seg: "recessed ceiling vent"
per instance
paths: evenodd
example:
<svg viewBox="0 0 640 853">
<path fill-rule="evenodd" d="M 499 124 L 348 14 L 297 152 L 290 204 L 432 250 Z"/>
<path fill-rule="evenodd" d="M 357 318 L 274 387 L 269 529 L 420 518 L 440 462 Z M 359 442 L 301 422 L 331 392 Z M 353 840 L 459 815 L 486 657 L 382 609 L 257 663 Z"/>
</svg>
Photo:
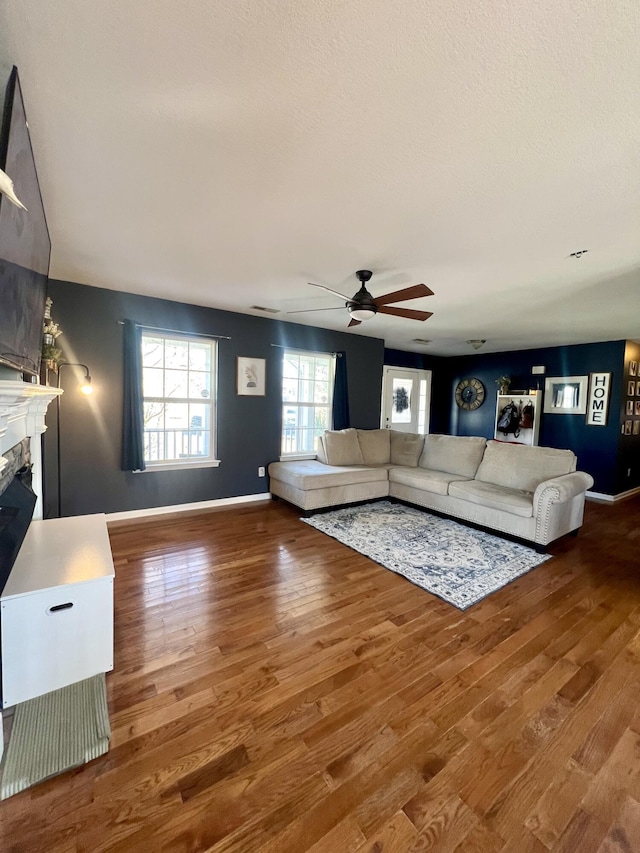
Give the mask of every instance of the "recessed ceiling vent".
<svg viewBox="0 0 640 853">
<path fill-rule="evenodd" d="M 280 309 L 276 309 L 257 305 L 252 305 L 254 306 L 250 306 L 251 309 L 273 314 L 280 313 Z"/>
<path fill-rule="evenodd" d="M 412 339 L 412 342 L 420 344 L 430 344 L 432 340 L 425 339 L 415 338 L 417 339 Z"/>
</svg>

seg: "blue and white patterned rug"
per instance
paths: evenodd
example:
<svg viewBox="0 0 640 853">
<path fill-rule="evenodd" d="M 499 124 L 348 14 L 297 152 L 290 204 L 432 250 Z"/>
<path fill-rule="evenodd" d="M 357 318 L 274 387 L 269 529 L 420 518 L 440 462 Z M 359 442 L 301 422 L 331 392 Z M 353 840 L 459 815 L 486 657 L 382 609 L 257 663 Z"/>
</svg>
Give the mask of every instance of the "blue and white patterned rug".
<svg viewBox="0 0 640 853">
<path fill-rule="evenodd" d="M 382 502 L 345 508 L 310 517 L 302 520 L 339 541 L 460 609 L 464 610 L 549 559 L 551 555 L 539 554 L 533 549 L 405 505 Z"/>
</svg>

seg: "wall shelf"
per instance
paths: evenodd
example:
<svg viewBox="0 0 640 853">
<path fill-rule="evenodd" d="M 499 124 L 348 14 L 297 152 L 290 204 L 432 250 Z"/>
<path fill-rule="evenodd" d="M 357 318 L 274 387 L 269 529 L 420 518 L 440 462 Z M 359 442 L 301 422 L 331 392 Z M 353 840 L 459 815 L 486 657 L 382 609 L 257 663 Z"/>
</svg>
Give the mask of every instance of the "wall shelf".
<svg viewBox="0 0 640 853">
<path fill-rule="evenodd" d="M 538 446 L 539 436 L 539 430 L 543 395 L 539 392 L 535 394 L 515 392 L 497 395 L 496 410 L 494 425 L 494 439 L 499 441 L 534 446 Z M 533 428 L 519 428 L 518 433 L 511 433 L 505 434 L 498 430 L 498 423 L 505 408 L 511 403 L 515 404 L 521 416 L 526 405 L 533 405 Z"/>
</svg>

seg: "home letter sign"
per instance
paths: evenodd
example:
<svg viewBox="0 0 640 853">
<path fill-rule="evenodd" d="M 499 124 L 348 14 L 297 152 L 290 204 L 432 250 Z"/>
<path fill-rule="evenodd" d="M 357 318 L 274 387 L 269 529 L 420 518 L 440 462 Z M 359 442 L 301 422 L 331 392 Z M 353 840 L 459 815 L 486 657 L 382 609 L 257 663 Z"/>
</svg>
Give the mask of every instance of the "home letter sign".
<svg viewBox="0 0 640 853">
<path fill-rule="evenodd" d="M 587 425 L 591 425 L 606 426 L 607 420 L 611 373 L 591 373 L 587 414 Z"/>
</svg>

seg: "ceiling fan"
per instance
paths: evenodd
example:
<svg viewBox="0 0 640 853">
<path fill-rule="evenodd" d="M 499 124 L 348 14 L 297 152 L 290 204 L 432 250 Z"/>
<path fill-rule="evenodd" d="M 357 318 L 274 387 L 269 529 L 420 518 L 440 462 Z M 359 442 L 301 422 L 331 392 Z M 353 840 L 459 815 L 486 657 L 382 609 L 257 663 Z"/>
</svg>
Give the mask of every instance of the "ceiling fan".
<svg viewBox="0 0 640 853">
<path fill-rule="evenodd" d="M 373 273 L 369 270 L 358 270 L 355 275 L 362 285 L 354 297 L 349 297 L 326 286 L 308 282 L 312 286 L 321 288 L 345 300 L 345 305 L 351 317 L 348 327 L 355 326 L 379 313 L 402 317 L 415 320 L 424 321 L 431 317 L 433 312 L 429 312 L 401 307 L 389 307 L 391 303 L 401 302 L 421 297 L 433 295 L 433 291 L 423 283 L 412 286 L 377 297 L 373 297 L 366 288 L 366 284 L 371 278 Z M 290 314 L 329 310 L 337 310 L 332 308 L 320 308 L 289 312 Z"/>
</svg>

